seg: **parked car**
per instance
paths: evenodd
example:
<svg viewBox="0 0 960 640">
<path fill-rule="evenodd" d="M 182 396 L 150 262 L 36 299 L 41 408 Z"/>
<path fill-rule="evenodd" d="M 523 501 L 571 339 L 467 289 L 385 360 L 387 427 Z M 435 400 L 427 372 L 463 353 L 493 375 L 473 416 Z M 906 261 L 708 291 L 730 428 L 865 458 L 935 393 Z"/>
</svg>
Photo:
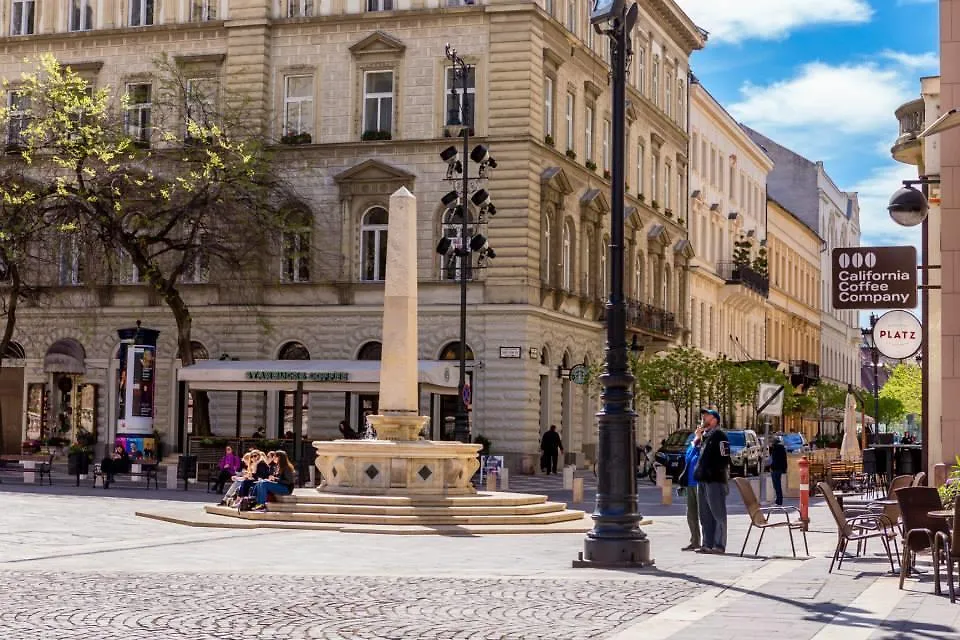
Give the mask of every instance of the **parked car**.
<svg viewBox="0 0 960 640">
<path fill-rule="evenodd" d="M 763 464 L 763 451 L 757 434 L 752 430 L 731 430 L 726 432 L 730 444 L 731 466 L 731 473 L 747 476 L 760 474 Z"/>
<path fill-rule="evenodd" d="M 781 439 L 788 454 L 809 452 L 809 446 L 804 436 L 799 433 L 778 433 L 777 436 L 781 438 Z"/>
<path fill-rule="evenodd" d="M 654 460 L 665 468 L 665 472 L 667 476 L 672 478 L 675 483 L 679 481 L 679 477 L 682 470 L 685 452 L 688 444 L 694 437 L 694 430 L 683 429 L 674 432 L 667 438 L 662 441 L 660 449 L 656 452 Z"/>
</svg>

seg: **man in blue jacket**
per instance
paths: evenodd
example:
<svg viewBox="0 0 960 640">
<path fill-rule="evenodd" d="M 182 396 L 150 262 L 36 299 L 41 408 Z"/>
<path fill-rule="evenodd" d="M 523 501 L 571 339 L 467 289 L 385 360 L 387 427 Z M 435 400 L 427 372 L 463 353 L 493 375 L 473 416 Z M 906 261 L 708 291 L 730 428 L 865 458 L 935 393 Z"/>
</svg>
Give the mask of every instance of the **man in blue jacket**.
<svg viewBox="0 0 960 640">
<path fill-rule="evenodd" d="M 697 481 L 695 477 L 695 473 L 700 454 L 700 449 L 697 443 L 702 437 L 704 427 L 700 425 L 697 429 L 695 435 L 688 444 L 685 452 L 684 465 L 678 480 L 680 485 L 685 488 L 687 521 L 690 532 L 690 543 L 681 550 L 686 551 L 698 551 L 701 546 L 701 535 L 698 504 L 698 496 Z"/>
</svg>

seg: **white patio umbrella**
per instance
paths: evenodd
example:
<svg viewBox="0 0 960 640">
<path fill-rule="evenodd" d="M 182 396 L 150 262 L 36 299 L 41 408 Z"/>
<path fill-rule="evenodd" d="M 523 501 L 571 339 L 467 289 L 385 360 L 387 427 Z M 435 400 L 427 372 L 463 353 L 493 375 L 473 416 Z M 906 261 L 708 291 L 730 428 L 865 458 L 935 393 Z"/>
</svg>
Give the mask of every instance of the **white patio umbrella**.
<svg viewBox="0 0 960 640">
<path fill-rule="evenodd" d="M 856 399 L 852 393 L 847 393 L 844 414 L 844 435 L 841 447 L 841 456 L 842 460 L 849 462 L 855 461 L 861 459 L 861 452 L 856 431 L 857 424 L 856 415 Z"/>
</svg>

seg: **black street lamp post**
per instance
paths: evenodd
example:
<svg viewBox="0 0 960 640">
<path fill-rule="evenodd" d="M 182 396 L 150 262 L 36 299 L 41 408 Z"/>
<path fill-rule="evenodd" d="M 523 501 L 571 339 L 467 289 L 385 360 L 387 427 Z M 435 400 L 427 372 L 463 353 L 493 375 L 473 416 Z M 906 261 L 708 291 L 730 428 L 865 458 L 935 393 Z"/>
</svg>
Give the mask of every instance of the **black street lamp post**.
<svg viewBox="0 0 960 640">
<path fill-rule="evenodd" d="M 636 459 L 634 424 L 636 415 L 632 409 L 634 379 L 629 368 L 626 334 L 626 304 L 624 294 L 624 225 L 626 72 L 631 54 L 628 35 L 636 21 L 638 9 L 634 2 L 628 8 L 623 0 L 597 0 L 591 18 L 595 31 L 611 38 L 613 139 L 612 154 L 611 226 L 609 253 L 609 297 L 606 305 L 607 335 L 605 368 L 601 376 L 603 408 L 598 415 L 599 426 L 596 505 L 593 513 L 594 527 L 586 536 L 583 552 L 573 566 L 642 566 L 652 564 L 649 540 L 639 526 L 641 516 L 638 509 L 635 473 Z"/>
<path fill-rule="evenodd" d="M 870 320 L 870 329 L 861 329 L 861 333 L 864 340 L 871 352 L 871 358 L 873 373 L 873 388 L 875 415 L 875 421 L 874 432 L 878 434 L 880 421 L 879 394 L 879 369 L 880 365 L 879 358 L 880 354 L 875 341 L 874 330 L 877 320 L 877 316 L 871 313 Z"/>
</svg>

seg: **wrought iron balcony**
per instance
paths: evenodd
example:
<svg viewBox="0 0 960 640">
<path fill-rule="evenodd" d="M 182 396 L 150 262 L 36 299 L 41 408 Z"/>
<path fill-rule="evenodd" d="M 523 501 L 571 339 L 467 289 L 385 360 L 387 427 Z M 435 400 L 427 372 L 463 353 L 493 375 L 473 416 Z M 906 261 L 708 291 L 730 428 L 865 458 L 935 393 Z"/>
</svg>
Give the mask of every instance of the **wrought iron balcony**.
<svg viewBox="0 0 960 640">
<path fill-rule="evenodd" d="M 718 264 L 718 275 L 724 279 L 727 284 L 734 284 L 743 285 L 764 297 L 769 297 L 769 278 L 760 274 L 748 265 L 741 265 L 731 262 L 723 262 Z"/>
<path fill-rule="evenodd" d="M 899 122 L 899 135 L 891 150 L 894 159 L 907 164 L 918 165 L 921 159 L 922 143 L 917 137 L 925 127 L 925 107 L 923 99 L 919 98 L 903 104 L 896 110 L 895 114 Z"/>
<path fill-rule="evenodd" d="M 675 314 L 651 305 L 635 300 L 627 299 L 627 324 L 629 328 L 643 330 L 669 337 L 676 337 L 678 330 Z"/>
<path fill-rule="evenodd" d="M 802 360 L 793 360 L 789 362 L 791 382 L 798 379 L 808 382 L 818 381 L 820 378 L 820 369 L 818 364 Z"/>
</svg>

